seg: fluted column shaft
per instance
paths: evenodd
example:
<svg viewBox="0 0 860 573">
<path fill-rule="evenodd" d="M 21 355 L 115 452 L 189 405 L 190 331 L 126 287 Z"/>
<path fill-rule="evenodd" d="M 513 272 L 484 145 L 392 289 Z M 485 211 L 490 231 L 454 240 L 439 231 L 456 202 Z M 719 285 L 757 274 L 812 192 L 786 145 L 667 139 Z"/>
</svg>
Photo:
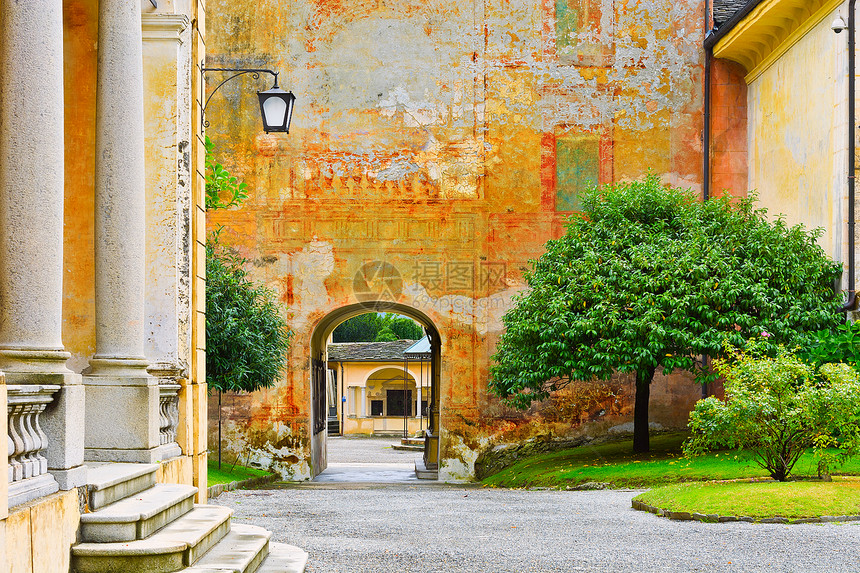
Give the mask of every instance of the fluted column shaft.
<svg viewBox="0 0 860 573">
<path fill-rule="evenodd" d="M 122 373 L 145 368 L 144 349 L 145 179 L 142 44 L 140 2 L 125 0 L 102 0 L 99 4 L 99 33 L 96 136 L 95 216 L 96 324 L 96 353 L 91 363 L 90 374 Z"/>
<path fill-rule="evenodd" d="M 63 22 L 61 0 L 0 0 L 0 14 L 4 15 L 0 37 L 0 195 L 0 369 L 8 372 L 67 373 L 64 363 L 69 356 L 62 345 L 64 152 Z"/>
</svg>

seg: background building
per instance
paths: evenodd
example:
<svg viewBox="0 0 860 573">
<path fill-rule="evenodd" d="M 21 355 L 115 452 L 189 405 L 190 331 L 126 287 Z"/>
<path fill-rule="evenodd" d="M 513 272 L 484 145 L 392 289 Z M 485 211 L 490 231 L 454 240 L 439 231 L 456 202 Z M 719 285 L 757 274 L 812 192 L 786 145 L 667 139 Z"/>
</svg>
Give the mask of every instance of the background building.
<svg viewBox="0 0 860 573">
<path fill-rule="evenodd" d="M 346 343 L 329 344 L 327 350 L 328 363 L 332 388 L 327 394 L 333 397 L 330 407 L 334 408 L 335 425 L 327 427 L 329 435 L 338 434 L 412 435 L 425 428 L 430 387 L 429 341 L 425 337 L 422 341 L 402 340 L 387 342 Z M 428 351 L 423 361 L 415 356 L 414 348 L 424 342 Z"/>
</svg>

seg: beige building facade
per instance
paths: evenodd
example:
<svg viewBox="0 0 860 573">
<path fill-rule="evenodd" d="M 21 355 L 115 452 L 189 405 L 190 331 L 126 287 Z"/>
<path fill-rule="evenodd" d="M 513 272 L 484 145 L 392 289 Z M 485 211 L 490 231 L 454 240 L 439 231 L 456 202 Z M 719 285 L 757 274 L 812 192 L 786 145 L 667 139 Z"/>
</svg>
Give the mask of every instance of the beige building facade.
<svg viewBox="0 0 860 573">
<path fill-rule="evenodd" d="M 410 357 L 406 352 L 420 341 L 399 340 L 391 342 L 342 343 L 328 344 L 329 394 L 333 398 L 330 403 L 328 434 L 402 435 L 413 435 L 426 429 L 428 421 L 428 407 L 430 395 L 430 357 Z"/>
</svg>

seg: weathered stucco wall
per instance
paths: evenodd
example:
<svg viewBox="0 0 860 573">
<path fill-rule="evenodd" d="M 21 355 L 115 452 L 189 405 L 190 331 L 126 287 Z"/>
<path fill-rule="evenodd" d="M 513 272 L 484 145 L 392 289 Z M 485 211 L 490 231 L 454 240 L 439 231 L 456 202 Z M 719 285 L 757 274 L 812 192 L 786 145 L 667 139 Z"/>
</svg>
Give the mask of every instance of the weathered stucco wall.
<svg viewBox="0 0 860 573">
<path fill-rule="evenodd" d="M 578 194 L 586 185 L 640 177 L 651 168 L 672 183 L 700 188 L 701 172 L 703 6 L 698 1 L 640 0 L 473 1 L 209 0 L 208 65 L 224 67 L 272 67 L 281 71 L 281 85 L 297 94 L 296 110 L 291 134 L 262 134 L 254 90 L 269 88 L 267 78 L 235 80 L 216 95 L 206 113 L 218 160 L 247 182 L 252 196 L 241 210 L 210 214 L 209 226 L 225 225 L 222 237 L 254 261 L 256 276 L 277 290 L 295 334 L 288 373 L 277 388 L 240 399 L 228 413 L 228 442 L 263 459 L 299 459 L 284 475 L 308 477 L 309 341 L 315 324 L 326 315 L 380 286 L 365 279 L 375 260 L 400 277 L 396 292 L 381 292 L 430 316 L 442 337 L 443 478 L 468 477 L 474 460 L 473 450 L 497 436 L 499 418 L 512 416 L 486 395 L 489 360 L 512 295 L 523 287 L 522 268 L 541 253 L 545 241 L 562 233 L 564 218 L 578 206 Z M 673 425 L 700 390 L 682 377 L 675 377 L 668 392 L 654 395 L 656 422 L 667 415 Z"/>
<path fill-rule="evenodd" d="M 803 223 L 808 228 L 823 227 L 825 231 L 819 242 L 827 254 L 839 261 L 845 251 L 841 213 L 846 210 L 839 207 L 846 204 L 845 159 L 847 144 L 847 66 L 843 38 L 834 34 L 829 27 L 836 13 L 826 17 L 759 76 L 748 84 L 749 154 L 749 187 L 758 191 L 761 205 L 774 215 L 782 213 L 789 224 Z"/>
</svg>

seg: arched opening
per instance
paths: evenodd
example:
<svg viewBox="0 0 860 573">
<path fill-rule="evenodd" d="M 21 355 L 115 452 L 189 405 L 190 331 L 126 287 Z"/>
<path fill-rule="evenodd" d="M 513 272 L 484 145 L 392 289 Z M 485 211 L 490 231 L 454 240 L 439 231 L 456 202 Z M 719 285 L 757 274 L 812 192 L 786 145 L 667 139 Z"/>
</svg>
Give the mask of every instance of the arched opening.
<svg viewBox="0 0 860 573">
<path fill-rule="evenodd" d="M 328 466 L 327 447 L 331 408 L 344 407 L 343 421 L 351 403 L 355 416 L 370 417 L 372 423 L 384 426 L 383 431 L 398 430 L 406 434 L 415 427 L 415 418 L 424 434 L 423 468 L 435 473 L 439 464 L 441 345 L 441 339 L 438 329 L 427 315 L 407 305 L 385 301 L 368 301 L 345 306 L 331 312 L 319 321 L 313 331 L 310 343 L 311 448 L 312 472 L 315 478 Z M 370 370 L 367 374 L 363 393 L 357 384 L 350 399 L 348 387 L 341 389 L 336 376 L 332 375 L 328 346 L 330 335 L 338 325 L 352 317 L 372 312 L 397 314 L 409 317 L 421 325 L 426 333 L 426 351 L 404 355 L 401 364 Z M 371 386 L 371 399 L 366 394 Z"/>
</svg>

